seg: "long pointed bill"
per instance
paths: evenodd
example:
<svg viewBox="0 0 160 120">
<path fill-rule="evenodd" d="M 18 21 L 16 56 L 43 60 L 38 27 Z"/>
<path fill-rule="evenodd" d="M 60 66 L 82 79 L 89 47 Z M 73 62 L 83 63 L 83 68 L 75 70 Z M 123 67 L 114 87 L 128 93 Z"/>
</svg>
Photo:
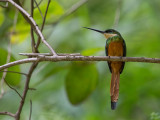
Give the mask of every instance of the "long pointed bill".
<svg viewBox="0 0 160 120">
<path fill-rule="evenodd" d="M 92 30 L 103 34 L 106 32 L 98 30 L 86 27 L 82 27 L 84 28 Z"/>
</svg>

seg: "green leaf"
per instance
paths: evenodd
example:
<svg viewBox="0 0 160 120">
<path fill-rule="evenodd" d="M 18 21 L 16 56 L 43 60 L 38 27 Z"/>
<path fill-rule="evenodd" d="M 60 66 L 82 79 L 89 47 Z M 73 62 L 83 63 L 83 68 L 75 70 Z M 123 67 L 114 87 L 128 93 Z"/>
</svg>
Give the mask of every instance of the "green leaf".
<svg viewBox="0 0 160 120">
<path fill-rule="evenodd" d="M 87 63 L 76 62 L 76 64 L 74 63 L 71 68 L 71 69 L 68 74 L 66 78 L 66 82 L 65 83 L 66 87 L 66 91 L 70 102 L 74 105 L 78 104 L 85 100 L 93 91 L 96 87 L 98 80 L 98 73 L 95 64 L 91 64 Z"/>
<path fill-rule="evenodd" d="M 17 85 L 19 85 L 21 77 L 21 75 L 19 74 L 14 73 L 10 73 L 8 72 L 5 79 L 6 80 L 8 84 L 16 86 Z M 8 53 L 7 51 L 1 48 L 0 49 L 1 56 L 0 59 L 0 65 L 2 65 L 6 63 L 6 61 Z M 10 68 L 9 67 L 8 71 L 13 71 L 20 72 L 20 67 L 19 66 L 15 66 Z M 15 61 L 15 59 L 11 54 L 11 57 L 10 61 Z M 3 72 L 0 72 L 0 80 L 2 77 Z"/>
</svg>

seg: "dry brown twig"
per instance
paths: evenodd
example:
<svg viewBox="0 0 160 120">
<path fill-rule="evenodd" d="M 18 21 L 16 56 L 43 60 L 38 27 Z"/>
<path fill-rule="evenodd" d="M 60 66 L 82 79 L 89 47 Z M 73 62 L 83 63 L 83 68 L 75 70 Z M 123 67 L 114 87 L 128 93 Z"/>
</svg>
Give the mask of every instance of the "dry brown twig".
<svg viewBox="0 0 160 120">
<path fill-rule="evenodd" d="M 35 41 L 34 34 L 34 30 L 32 26 L 30 26 L 31 39 L 31 43 L 32 51 L 35 52 L 36 52 L 35 47 Z M 31 0 L 31 17 L 33 17 L 34 13 L 34 0 Z"/>
<path fill-rule="evenodd" d="M 46 19 L 47 14 L 51 0 L 48 0 L 48 2 L 47 6 L 43 20 L 43 22 L 41 28 L 41 33 L 43 30 Z M 40 43 L 41 37 L 39 35 L 36 46 L 35 47 L 38 52 L 38 48 Z"/>
<path fill-rule="evenodd" d="M 13 66 L 22 64 L 27 63 L 35 62 L 39 61 L 37 62 L 50 61 L 54 62 L 65 61 L 118 61 L 131 62 L 135 62 L 152 63 L 160 63 L 160 58 L 154 58 L 138 57 L 124 57 L 108 56 L 81 56 L 83 55 L 79 56 L 72 55 L 60 56 L 51 56 L 39 55 L 39 56 L 32 58 L 28 58 L 19 60 L 5 64 L 1 66 L 0 65 L 0 70 L 2 70 L 6 68 L 12 67 Z"/>
<path fill-rule="evenodd" d="M 6 112 L 0 112 L 0 115 L 7 115 L 13 117 L 15 117 L 15 114 L 5 111 Z"/>
<path fill-rule="evenodd" d="M 40 0 L 38 4 L 36 1 L 36 6 L 33 7 L 35 8 L 39 7 L 39 6 L 42 2 L 44 0 L 41 0 L 41 2 Z"/>
<path fill-rule="evenodd" d="M 7 81 L 4 82 L 8 85 L 8 87 L 16 92 L 21 99 L 22 99 L 22 97 L 18 91 L 7 83 Z"/>
<path fill-rule="evenodd" d="M 13 71 L 7 71 L 3 70 L 5 71 L 0 71 L 1 72 L 6 72 L 11 73 L 15 73 L 27 76 L 27 74 L 25 73 Z"/>
<path fill-rule="evenodd" d="M 44 17 L 41 10 L 40 10 L 39 6 L 40 4 L 35 1 L 37 0 L 34 0 L 34 1 L 36 5 L 36 7 L 33 7 L 33 9 L 38 8 L 39 12 L 41 15 L 42 19 L 44 19 Z M 42 2 L 41 0 L 40 3 Z"/>
</svg>

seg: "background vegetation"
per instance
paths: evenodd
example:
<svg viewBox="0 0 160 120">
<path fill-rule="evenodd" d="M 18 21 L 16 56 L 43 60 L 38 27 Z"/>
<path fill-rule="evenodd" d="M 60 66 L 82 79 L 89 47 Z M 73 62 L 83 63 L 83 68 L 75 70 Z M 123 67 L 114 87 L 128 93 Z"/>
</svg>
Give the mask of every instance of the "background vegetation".
<svg viewBox="0 0 160 120">
<path fill-rule="evenodd" d="M 30 105 L 29 100 L 33 100 L 32 120 L 104 120 L 108 119 L 115 120 L 125 120 L 160 119 L 159 115 L 160 111 L 160 73 L 160 68 L 159 64 L 135 63 L 131 62 L 127 63 L 120 80 L 120 94 L 117 108 L 114 112 L 110 108 L 110 96 L 109 92 L 111 75 L 106 62 L 95 62 L 89 63 L 96 66 L 87 67 L 87 70 L 84 69 L 85 63 L 61 62 L 42 62 L 35 70 L 31 79 L 30 87 L 37 89 L 33 91 L 29 91 L 27 98 L 21 117 L 22 120 L 27 120 L 30 112 Z M 90 0 L 73 13 L 59 21 L 59 18 L 79 0 L 52 0 L 48 13 L 45 27 L 43 33 L 50 45 L 59 53 L 73 53 L 78 52 L 84 55 L 99 55 L 104 56 L 105 52 L 104 48 L 106 40 L 102 35 L 82 28 L 84 26 L 104 30 L 109 28 L 113 28 L 117 9 L 120 7 L 120 18 L 116 28 L 122 35 L 126 42 L 127 48 L 127 56 L 132 57 L 147 57 L 160 58 L 160 41 L 159 36 L 160 32 L 160 17 L 159 13 L 160 9 L 160 0 L 121 0 L 120 2 L 117 0 Z M 30 32 L 30 26 L 24 19 L 21 14 L 17 12 L 15 8 L 9 4 L 9 8 L 0 8 L 0 55 L 1 53 L 0 64 L 5 64 L 6 60 L 8 43 L 11 41 L 11 51 L 12 61 L 25 58 L 17 54 L 20 53 L 31 52 L 31 47 L 30 43 L 31 39 Z M 65 84 L 67 79 L 77 79 L 79 81 L 85 79 L 84 76 L 88 78 L 93 78 L 97 85 L 95 90 L 91 94 L 83 103 L 75 106 L 71 105 L 67 97 Z M 16 111 L 20 100 L 16 93 L 5 85 L 3 86 L 6 92 L 0 100 L 0 111 L 9 111 L 14 112 Z M 7 73 L 7 82 L 22 92 L 25 80 L 25 76 L 12 73 Z M 21 72 L 27 72 L 30 64 L 24 64 L 10 69 Z M 36 7 L 34 17 L 39 26 L 42 24 L 42 18 L 37 8 Z M 39 7 L 44 15 L 47 4 L 47 0 L 43 0 Z M 26 10 L 30 12 L 30 1 L 25 0 L 24 5 Z M 49 51 L 42 43 L 39 50 L 43 53 Z M 12 118 L 5 116 L 0 116 L 0 120 L 8 120 Z M 15 22 L 15 16 L 17 16 L 17 22 Z M 9 33 L 14 30 L 13 34 Z M 94 79 L 92 76 L 93 73 Z"/>
</svg>

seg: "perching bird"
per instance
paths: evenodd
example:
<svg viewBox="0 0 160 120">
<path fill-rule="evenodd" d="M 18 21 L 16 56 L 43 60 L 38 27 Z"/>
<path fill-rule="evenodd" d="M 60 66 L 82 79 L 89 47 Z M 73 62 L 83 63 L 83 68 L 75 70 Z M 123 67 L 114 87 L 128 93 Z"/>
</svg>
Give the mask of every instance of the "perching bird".
<svg viewBox="0 0 160 120">
<path fill-rule="evenodd" d="M 113 29 L 109 29 L 105 31 L 102 31 L 86 27 L 83 27 L 100 33 L 102 33 L 105 37 L 106 38 L 107 38 L 106 44 L 105 48 L 106 56 L 126 56 L 126 45 L 124 40 L 119 32 Z M 126 62 L 112 61 L 108 61 L 108 65 L 111 73 L 112 73 L 111 80 L 110 90 L 111 102 L 111 108 L 112 110 L 116 109 L 116 104 L 118 100 L 119 92 L 119 86 L 120 74 L 122 73 L 125 63 Z"/>
</svg>

